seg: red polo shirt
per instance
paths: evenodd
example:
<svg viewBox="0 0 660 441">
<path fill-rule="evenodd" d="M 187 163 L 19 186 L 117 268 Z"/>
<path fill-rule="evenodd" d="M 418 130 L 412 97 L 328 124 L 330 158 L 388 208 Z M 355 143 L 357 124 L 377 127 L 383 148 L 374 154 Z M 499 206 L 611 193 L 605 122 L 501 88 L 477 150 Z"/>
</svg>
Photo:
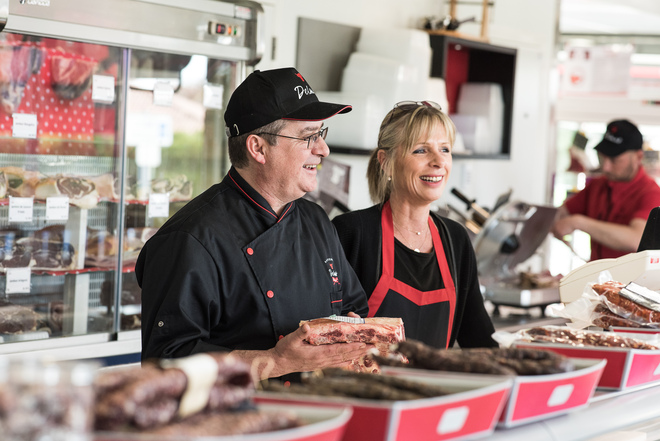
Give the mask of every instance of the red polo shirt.
<svg viewBox="0 0 660 441">
<path fill-rule="evenodd" d="M 604 177 L 599 177 L 589 181 L 585 188 L 564 203 L 570 214 L 582 214 L 592 218 L 618 224 L 627 225 L 636 217 L 646 221 L 651 210 L 660 205 L 660 187 L 641 167 L 634 179 L 628 182 L 613 182 Z M 591 260 L 619 257 L 628 253 L 609 248 L 591 239 Z"/>
</svg>

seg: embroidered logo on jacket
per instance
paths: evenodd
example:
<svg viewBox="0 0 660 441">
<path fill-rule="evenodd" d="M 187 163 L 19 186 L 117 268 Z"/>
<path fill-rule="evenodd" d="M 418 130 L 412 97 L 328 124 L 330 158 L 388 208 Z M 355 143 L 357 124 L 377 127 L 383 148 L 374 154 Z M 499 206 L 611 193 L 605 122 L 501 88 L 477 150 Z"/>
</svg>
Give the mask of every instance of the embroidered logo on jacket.
<svg viewBox="0 0 660 441">
<path fill-rule="evenodd" d="M 333 285 L 341 285 L 340 281 L 339 280 L 338 273 L 334 267 L 334 260 L 331 258 L 327 258 L 325 261 L 326 266 L 333 283 Z"/>
</svg>

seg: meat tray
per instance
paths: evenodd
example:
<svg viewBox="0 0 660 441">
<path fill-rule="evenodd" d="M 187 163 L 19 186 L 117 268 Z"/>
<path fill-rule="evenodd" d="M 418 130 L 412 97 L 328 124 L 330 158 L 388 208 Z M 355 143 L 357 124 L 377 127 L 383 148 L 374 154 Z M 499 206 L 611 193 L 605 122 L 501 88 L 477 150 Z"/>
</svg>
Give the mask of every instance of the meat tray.
<svg viewBox="0 0 660 441">
<path fill-rule="evenodd" d="M 284 407 L 280 404 L 272 404 L 264 403 L 256 405 L 259 410 L 283 410 L 294 412 L 303 423 L 300 427 L 270 432 L 242 435 L 238 438 L 242 441 L 338 441 L 342 440 L 347 424 L 352 415 L 351 407 L 323 406 L 308 407 L 296 406 L 288 406 Z M 192 437 L 186 436 L 171 437 L 160 435 L 148 435 L 132 433 L 121 433 L 97 432 L 93 436 L 91 441 L 235 441 L 237 436 Z"/>
<path fill-rule="evenodd" d="M 577 357 L 585 359 L 608 360 L 597 386 L 599 389 L 616 390 L 623 390 L 644 385 L 660 382 L 660 350 L 651 350 L 607 347 L 578 347 L 557 343 L 534 343 L 518 341 L 513 344 L 518 347 L 533 348 L 550 350 L 571 357 Z"/>
<path fill-rule="evenodd" d="M 490 435 L 494 430 L 511 388 L 512 379 L 508 377 L 468 378 L 449 379 L 438 376 L 420 376 L 412 374 L 407 370 L 396 375 L 428 384 L 432 384 L 444 387 L 450 394 L 433 398 L 405 401 L 383 401 L 352 398 L 309 396 L 267 392 L 258 392 L 254 400 L 259 403 L 272 403 L 301 404 L 311 407 L 331 405 L 338 406 L 351 406 L 354 414 L 347 425 L 343 441 L 417 441 L 421 439 L 446 440 L 471 439 Z"/>
<path fill-rule="evenodd" d="M 595 360 L 573 359 L 576 370 L 564 373 L 544 375 L 528 375 L 511 377 L 512 383 L 509 397 L 497 423 L 498 427 L 509 428 L 563 414 L 586 406 L 595 392 L 596 386 L 605 366 L 605 360 Z M 443 378 L 447 381 L 474 381 L 485 378 L 498 378 L 498 376 L 482 374 L 433 371 L 414 369 L 416 375 L 428 377 L 434 376 Z M 397 371 L 413 371 L 413 369 L 407 369 L 383 367 L 383 371 L 390 373 Z"/>
</svg>

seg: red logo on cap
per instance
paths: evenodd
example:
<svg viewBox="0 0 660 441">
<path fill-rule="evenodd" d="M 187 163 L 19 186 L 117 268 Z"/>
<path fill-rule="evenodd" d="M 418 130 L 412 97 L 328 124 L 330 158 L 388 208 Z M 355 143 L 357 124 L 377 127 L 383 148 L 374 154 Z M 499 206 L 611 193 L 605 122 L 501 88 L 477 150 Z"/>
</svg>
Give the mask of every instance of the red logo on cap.
<svg viewBox="0 0 660 441">
<path fill-rule="evenodd" d="M 612 133 L 616 133 L 618 131 L 618 127 L 616 126 L 614 126 L 610 128 L 610 132 Z"/>
<path fill-rule="evenodd" d="M 296 73 L 296 76 L 300 78 L 301 81 L 305 82 L 304 78 L 303 77 L 300 73 Z"/>
</svg>

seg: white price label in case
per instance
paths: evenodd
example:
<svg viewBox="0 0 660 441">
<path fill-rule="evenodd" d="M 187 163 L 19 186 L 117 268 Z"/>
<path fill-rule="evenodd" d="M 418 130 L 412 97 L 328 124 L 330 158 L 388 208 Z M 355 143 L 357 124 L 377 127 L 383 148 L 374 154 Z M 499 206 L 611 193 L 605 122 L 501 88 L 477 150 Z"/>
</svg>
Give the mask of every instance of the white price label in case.
<svg viewBox="0 0 660 441">
<path fill-rule="evenodd" d="M 222 85 L 215 85 L 205 84 L 203 87 L 203 104 L 205 108 L 222 110 L 223 106 L 223 95 L 224 89 Z"/>
<path fill-rule="evenodd" d="M 115 99 L 115 77 L 104 75 L 93 75 L 92 80 L 92 100 L 96 102 L 109 103 L 113 103 Z"/>
<path fill-rule="evenodd" d="M 68 220 L 69 216 L 69 198 L 65 196 L 61 197 L 48 197 L 46 200 L 46 219 L 55 221 L 58 220 Z"/>
<path fill-rule="evenodd" d="M 160 81 L 155 84 L 153 90 L 153 104 L 160 106 L 171 106 L 172 104 L 174 94 L 174 90 L 172 86 L 169 82 Z"/>
<path fill-rule="evenodd" d="M 22 138 L 37 139 L 37 114 L 25 114 L 15 113 L 11 115 L 13 119 L 12 130 L 12 136 L 16 138 Z"/>
<path fill-rule="evenodd" d="M 148 214 L 148 218 L 163 217 L 169 217 L 169 193 L 151 193 L 149 197 Z"/>
<path fill-rule="evenodd" d="M 6 293 L 29 293 L 30 291 L 31 272 L 29 267 L 22 268 L 7 268 L 6 277 Z"/>
<path fill-rule="evenodd" d="M 33 222 L 33 198 L 11 197 L 10 195 L 9 200 L 9 209 L 8 222 Z"/>
</svg>

